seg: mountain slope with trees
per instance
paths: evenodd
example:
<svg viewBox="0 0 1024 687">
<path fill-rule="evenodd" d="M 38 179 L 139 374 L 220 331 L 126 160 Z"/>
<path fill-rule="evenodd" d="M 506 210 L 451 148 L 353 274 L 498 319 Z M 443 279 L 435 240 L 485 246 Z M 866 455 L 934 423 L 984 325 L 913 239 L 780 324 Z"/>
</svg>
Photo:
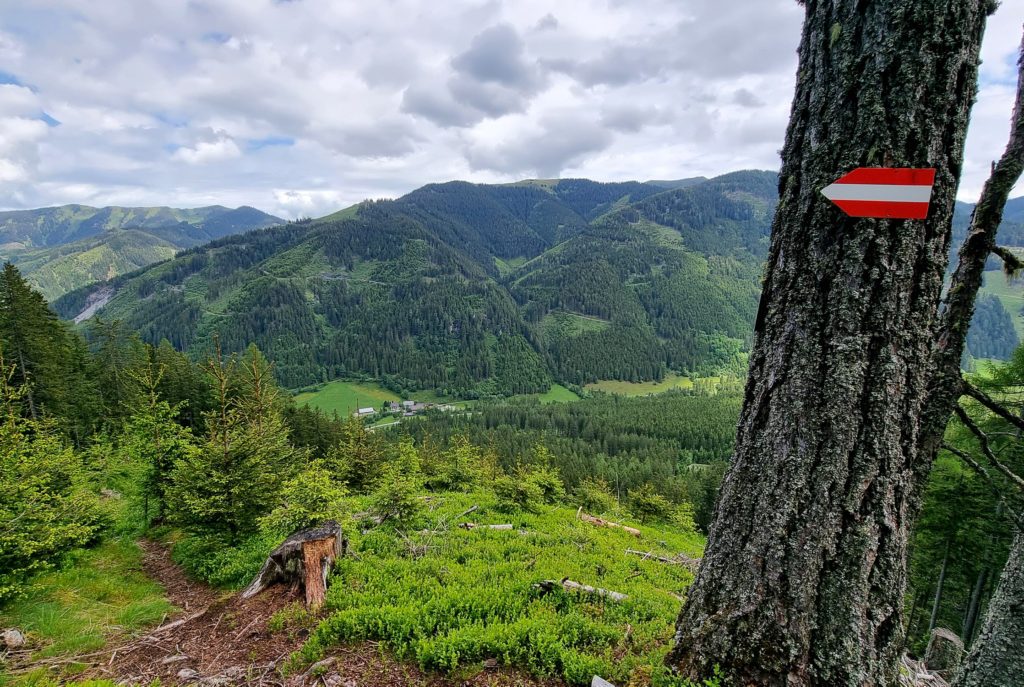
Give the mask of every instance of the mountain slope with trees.
<svg viewBox="0 0 1024 687">
<path fill-rule="evenodd" d="M 118 319 L 154 344 L 164 339 L 197 357 L 209 350 L 216 333 L 227 351 L 240 351 L 253 341 L 273 360 L 279 381 L 293 388 L 344 376 L 374 376 L 395 390 L 431 389 L 471 397 L 546 391 L 554 379 L 575 385 L 605 379 L 659 380 L 668 369 L 687 374 L 740 366 L 758 297 L 757 279 L 766 244 L 775 184 L 774 172 L 741 172 L 675 189 L 637 182 L 602 184 L 586 180 L 531 181 L 493 187 L 457 182 L 427 186 L 396 200 L 363 203 L 358 210 L 229 237 L 186 251 L 173 260 L 70 293 L 54 305 L 63 318 L 74 318 L 101 288 L 113 297 L 97 313 L 104 320 Z"/>
<path fill-rule="evenodd" d="M 428 185 L 394 201 L 369 202 L 318 220 L 304 220 L 223 238 L 188 250 L 173 260 L 70 292 L 54 304 L 64 319 L 79 317 L 88 304 L 105 303 L 97 315 L 137 330 L 152 344 L 164 339 L 196 358 L 210 351 L 216 333 L 227 351 L 240 351 L 253 341 L 275 362 L 275 375 L 288 387 L 297 388 L 341 377 L 373 377 L 398 393 L 429 388 L 466 398 L 546 391 L 552 381 L 579 386 L 602 379 L 659 380 L 668 372 L 704 375 L 723 370 L 742 372 L 758 301 L 771 217 L 777 198 L 777 174 L 746 170 L 671 188 L 640 182 L 605 184 L 580 179 L 527 181 L 503 185 L 480 185 L 461 182 Z M 1017 341 L 1002 302 L 989 299 L 976 319 L 971 353 L 976 357 L 1006 357 Z"/>
<path fill-rule="evenodd" d="M 281 219 L 247 206 L 232 209 L 217 206 L 189 209 L 161 207 L 106 207 L 101 209 L 77 205 L 22 211 L 0 212 L 0 258 L 18 265 L 20 271 L 47 299 L 53 300 L 70 291 L 96 281 L 102 281 L 172 257 L 180 250 L 202 244 L 224 236 L 281 223 Z"/>
</svg>

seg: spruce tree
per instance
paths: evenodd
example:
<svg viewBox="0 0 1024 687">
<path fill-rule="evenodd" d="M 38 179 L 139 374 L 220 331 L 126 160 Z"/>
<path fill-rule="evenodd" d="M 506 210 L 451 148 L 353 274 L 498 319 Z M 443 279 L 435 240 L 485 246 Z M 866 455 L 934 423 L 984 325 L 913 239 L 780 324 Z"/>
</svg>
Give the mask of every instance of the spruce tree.
<svg viewBox="0 0 1024 687">
<path fill-rule="evenodd" d="M 254 348 L 240 366 L 233 357 L 225 362 L 218 346 L 214 357 L 204 366 L 216 398 L 215 409 L 206 414 L 207 439 L 198 453 L 176 460 L 167 494 L 168 508 L 173 519 L 191 530 L 225 536 L 232 543 L 257 529 L 259 518 L 270 512 L 277 503 L 282 484 L 296 469 L 296 452 L 289 442 L 286 428 L 276 405 L 277 389 L 272 380 L 269 365 Z M 240 384 L 240 392 L 234 398 L 230 390 L 233 380 Z M 236 364 L 242 371 L 235 376 Z"/>
</svg>

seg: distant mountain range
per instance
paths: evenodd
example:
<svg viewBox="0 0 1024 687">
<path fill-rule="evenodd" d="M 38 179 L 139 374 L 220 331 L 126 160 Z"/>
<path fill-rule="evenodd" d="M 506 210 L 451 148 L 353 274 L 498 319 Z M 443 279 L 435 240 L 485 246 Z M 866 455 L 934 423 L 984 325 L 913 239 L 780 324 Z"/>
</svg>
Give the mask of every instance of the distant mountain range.
<svg viewBox="0 0 1024 687">
<path fill-rule="evenodd" d="M 29 281 L 49 299 L 54 299 L 66 292 L 90 283 L 107 279 L 174 256 L 177 251 L 228 235 L 282 223 L 281 219 L 246 206 L 233 209 L 217 206 L 189 209 L 162 207 L 114 207 L 96 208 L 79 205 L 64 206 L 20 211 L 0 212 L 0 258 L 15 263 Z"/>
<path fill-rule="evenodd" d="M 528 181 L 504 185 L 480 185 L 461 182 L 428 185 L 394 201 L 367 202 L 317 220 L 300 221 L 227 237 L 185 251 L 174 259 L 71 292 L 54 304 L 65 319 L 93 313 L 138 329 L 149 342 L 165 339 L 198 357 L 211 348 L 215 333 L 226 350 L 240 350 L 253 341 L 274 361 L 280 381 L 294 388 L 341 376 L 370 376 L 398 389 L 437 389 L 465 396 L 546 391 L 553 380 L 579 385 L 600 379 L 649 380 L 673 371 L 695 373 L 730 368 L 740 372 L 758 299 L 760 266 L 765 256 L 776 191 L 775 172 L 739 172 L 705 181 L 600 183 L 579 179 Z"/>
<path fill-rule="evenodd" d="M 744 370 L 777 193 L 776 173 L 746 170 L 710 179 L 605 184 L 581 179 L 534 180 L 498 186 L 455 182 L 427 185 L 393 201 L 366 202 L 316 220 L 303 220 L 225 237 L 184 251 L 173 259 L 70 292 L 53 304 L 62 318 L 117 318 L 155 344 L 163 339 L 199 358 L 212 349 L 215 334 L 226 351 L 240 351 L 255 342 L 274 363 L 279 380 L 292 389 L 340 377 L 373 377 L 398 392 L 431 389 L 466 397 L 546 391 L 553 381 L 576 386 L 603 379 L 640 381 L 660 378 L 667 373 L 700 374 Z M 987 294 L 972 334 L 976 357 L 1005 357 L 1019 339 L 1014 325 L 1024 326 L 1011 296 Z M 1024 200 L 1014 200 L 1008 208 L 1004 234 L 1007 244 L 1024 246 Z M 971 206 L 961 206 L 954 233 L 963 236 Z"/>
</svg>

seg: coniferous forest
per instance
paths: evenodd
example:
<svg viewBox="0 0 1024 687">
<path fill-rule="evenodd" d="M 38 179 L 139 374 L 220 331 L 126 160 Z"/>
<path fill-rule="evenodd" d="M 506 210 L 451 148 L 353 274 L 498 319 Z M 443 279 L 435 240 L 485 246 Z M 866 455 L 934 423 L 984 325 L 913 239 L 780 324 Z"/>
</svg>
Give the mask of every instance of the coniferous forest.
<svg viewBox="0 0 1024 687">
<path fill-rule="evenodd" d="M 375 3 L 69 1 L 0 5 L 0 687 L 586 687 L 1019 687 L 1024 684 L 1024 196 L 1024 80 L 1021 3 L 984 0 L 513 3 L 509 0 L 394 3 L 384 22 Z"/>
<path fill-rule="evenodd" d="M 558 568 L 562 547 L 588 541 L 601 561 L 612 542 L 585 536 L 544 514 L 574 508 L 656 529 L 663 545 L 697 554 L 732 447 L 743 387 L 738 382 L 637 398 L 591 391 L 578 401 L 550 404 L 525 396 L 560 380 L 578 389 L 594 379 L 655 380 L 669 371 L 734 371 L 744 352 L 745 303 L 763 242 L 757 233 L 757 207 L 706 192 L 711 200 L 660 192 L 588 225 L 588 186 L 567 193 L 580 219 L 556 225 L 571 236 L 531 260 L 505 262 L 525 245 L 539 251 L 546 237 L 472 248 L 495 258 L 487 266 L 437 240 L 426 219 L 379 203 L 362 206 L 350 220 L 292 223 L 219 241 L 104 286 L 117 293 L 107 310 L 75 327 L 63 322 L 13 265 L 6 264 L 0 285 L 3 520 L 1 604 L 15 610 L 32 605 L 39 581 L 77 563 L 85 552 L 138 533 L 174 539 L 173 555 L 191 576 L 215 585 L 238 588 L 252 577 L 271 548 L 296 529 L 336 519 L 375 561 L 392 560 L 395 537 L 417 550 L 408 528 L 441 528 L 454 511 L 435 516 L 434 498 L 465 508 L 485 502 L 493 520 L 514 520 L 555 538 L 551 567 Z M 955 627 L 969 643 L 976 634 L 1011 542 L 998 497 L 951 453 L 943 453 L 933 471 L 914 541 L 907 612 L 908 647 L 921 652 L 934 626 Z M 424 623 L 393 606 L 389 617 L 333 595 L 324 624 L 291 660 L 292 669 L 315 662 L 337 642 L 363 637 L 389 638 L 400 656 L 412 656 L 424 667 L 450 671 L 501 649 L 518 668 L 584 682 L 588 671 L 625 679 L 649 673 L 658 685 L 671 678 L 658 676 L 675 605 L 650 601 L 649 647 L 618 667 L 604 662 L 601 636 L 628 618 L 595 620 L 583 644 L 552 636 L 556 652 L 548 657 L 510 625 L 495 645 L 464 647 L 458 627 L 414 648 L 393 623 Z M 286 387 L 353 373 L 377 377 L 391 388 L 481 396 L 470 412 L 436 412 L 372 431 L 353 417 L 326 414 L 294 402 Z M 1002 357 L 1016 344 L 977 332 L 1014 331 L 996 299 L 980 299 L 970 345 L 978 357 Z M 994 395 L 1018 383 L 1021 363 L 1017 359 L 977 375 Z M 385 583 L 348 562 L 334 574 L 361 586 Z M 952 428 L 950 451 L 978 452 L 972 433 Z M 678 217 L 687 201 L 692 223 L 721 233 L 715 243 Z M 81 307 L 84 290 L 56 304 L 65 317 Z M 527 596 L 517 622 L 543 622 Z M 625 589 L 642 571 L 633 564 L 615 577 Z M 978 422 L 996 427 L 1000 420 L 978 407 Z M 491 609 L 476 621 L 494 624 L 501 612 Z M 686 577 L 658 582 L 682 591 Z M 507 203 L 529 189 L 499 195 Z M 467 201 L 458 211 L 480 213 Z M 255 341 L 280 355 L 271 359 Z"/>
</svg>

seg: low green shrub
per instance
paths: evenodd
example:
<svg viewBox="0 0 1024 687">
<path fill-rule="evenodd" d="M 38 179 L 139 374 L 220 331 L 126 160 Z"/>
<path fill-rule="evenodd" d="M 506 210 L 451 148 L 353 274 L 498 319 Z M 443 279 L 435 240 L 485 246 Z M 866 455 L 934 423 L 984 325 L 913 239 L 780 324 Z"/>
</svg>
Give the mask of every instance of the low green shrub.
<svg viewBox="0 0 1024 687">
<path fill-rule="evenodd" d="M 242 540 L 234 546 L 229 546 L 225 540 L 214 536 L 195 536 L 187 537 L 175 543 L 172 549 L 172 558 L 177 562 L 191 575 L 212 585 L 234 589 L 242 588 L 257 574 L 269 553 L 284 540 L 288 532 L 261 531 Z"/>
<path fill-rule="evenodd" d="M 480 491 L 467 494 L 447 492 L 434 495 L 433 510 L 420 515 L 426 529 L 398 532 L 384 525 L 354 537 L 349 546 L 354 554 L 337 561 L 324 608 L 326 614 L 301 651 L 289 660 L 292 671 L 304 670 L 338 643 L 365 639 L 385 641 L 398 658 L 414 660 L 424 668 L 448 672 L 464 670 L 490 657 L 538 676 L 556 676 L 573 685 L 588 684 L 595 673 L 622 685 L 639 676 L 653 676 L 670 642 L 680 602 L 675 598 L 693 579 L 688 569 L 625 555 L 625 548 L 636 547 L 636 538 L 623 530 L 597 527 L 574 518 L 574 509 L 543 509 L 539 514 L 520 508 L 511 519 L 500 495 Z M 701 545 L 698 535 L 677 532 L 671 525 L 656 530 L 642 526 L 646 546 L 665 555 L 697 553 Z M 561 591 L 544 592 L 536 583 L 564 578 L 628 594 L 626 601 L 616 603 L 599 596 Z M 475 504 L 474 521 L 483 524 L 514 524 L 511 530 L 454 527 L 461 513 Z M 533 493 L 538 503 L 543 500 L 537 488 Z"/>
</svg>

